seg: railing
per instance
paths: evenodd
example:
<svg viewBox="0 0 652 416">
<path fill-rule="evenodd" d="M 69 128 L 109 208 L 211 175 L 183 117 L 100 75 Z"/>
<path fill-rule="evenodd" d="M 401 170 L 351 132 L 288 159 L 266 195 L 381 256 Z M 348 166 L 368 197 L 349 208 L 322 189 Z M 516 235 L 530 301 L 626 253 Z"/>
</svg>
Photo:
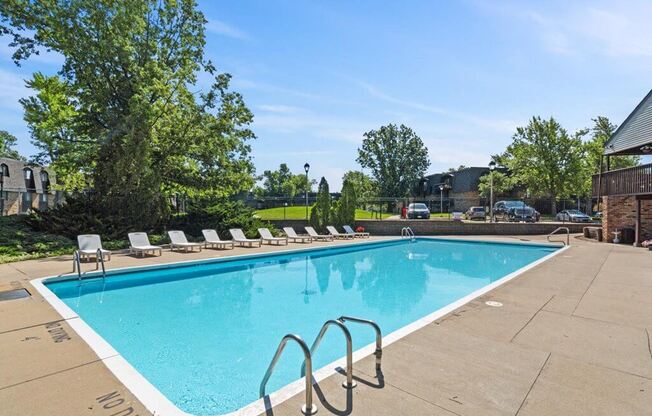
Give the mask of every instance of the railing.
<svg viewBox="0 0 652 416">
<path fill-rule="evenodd" d="M 102 276 L 104 280 L 106 277 L 105 265 L 104 260 L 102 249 L 98 248 L 96 254 L 96 269 L 98 269 L 98 263 L 101 264 L 102 270 Z"/>
<path fill-rule="evenodd" d="M 305 384 L 306 396 L 305 403 L 301 410 L 304 414 L 309 415 L 315 414 L 317 411 L 317 407 L 312 402 L 312 362 L 311 353 L 306 344 L 299 335 L 287 334 L 282 339 L 260 385 L 259 394 L 261 398 L 265 396 L 265 388 L 268 381 L 271 376 L 276 365 L 288 341 L 293 340 L 300 346 L 304 355 L 305 363 Z"/>
<path fill-rule="evenodd" d="M 76 250 L 73 255 L 73 274 L 76 270 L 78 275 L 78 280 L 81 280 L 82 278 L 81 266 L 80 255 L 78 250 Z"/>
<path fill-rule="evenodd" d="M 380 370 L 381 366 L 382 352 L 382 333 L 380 327 L 373 321 L 354 317 L 346 316 L 342 316 L 337 319 L 343 323 L 349 321 L 366 325 L 370 326 L 374 329 L 376 336 L 376 348 L 375 352 L 376 360 L 376 369 Z"/>
<path fill-rule="evenodd" d="M 328 329 L 332 326 L 338 326 L 342 331 L 346 340 L 346 374 L 347 378 L 345 382 L 342 383 L 343 387 L 351 389 L 355 387 L 356 383 L 353 379 L 352 347 L 352 338 L 348 329 L 341 321 L 335 320 L 327 320 L 324 324 L 310 349 L 311 357 L 315 353 Z M 301 375 L 304 376 L 306 373 L 306 362 L 303 363 Z"/>
<path fill-rule="evenodd" d="M 565 245 L 570 245 L 570 231 L 568 227 L 558 227 L 553 231 L 549 234 L 547 236 L 547 241 L 549 242 L 561 242 Z M 566 242 L 562 241 L 550 241 L 550 237 L 554 235 L 561 231 L 566 231 Z"/>
<path fill-rule="evenodd" d="M 415 237 L 415 235 L 413 231 L 410 227 L 403 227 L 401 230 L 401 238 L 407 238 L 414 239 Z"/>
<path fill-rule="evenodd" d="M 605 172 L 601 174 L 592 175 L 592 192 L 594 197 L 603 196 L 628 195 L 652 194 L 652 164 L 647 164 L 634 167 Z"/>
</svg>

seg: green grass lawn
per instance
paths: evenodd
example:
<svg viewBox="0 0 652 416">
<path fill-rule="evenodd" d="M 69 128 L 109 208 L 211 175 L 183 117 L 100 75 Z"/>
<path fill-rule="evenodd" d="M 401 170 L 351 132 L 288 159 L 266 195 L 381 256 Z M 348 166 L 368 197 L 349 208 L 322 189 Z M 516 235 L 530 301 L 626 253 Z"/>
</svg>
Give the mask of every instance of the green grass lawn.
<svg viewBox="0 0 652 416">
<path fill-rule="evenodd" d="M 306 219 L 306 210 L 305 206 L 289 206 L 287 207 L 278 207 L 255 211 L 254 214 L 264 220 L 300 219 Z M 368 210 L 356 209 L 356 219 L 372 219 L 376 218 L 377 214 Z M 393 214 L 382 213 L 382 218 L 387 218 Z M 309 214 L 311 209 L 309 206 Z"/>
</svg>

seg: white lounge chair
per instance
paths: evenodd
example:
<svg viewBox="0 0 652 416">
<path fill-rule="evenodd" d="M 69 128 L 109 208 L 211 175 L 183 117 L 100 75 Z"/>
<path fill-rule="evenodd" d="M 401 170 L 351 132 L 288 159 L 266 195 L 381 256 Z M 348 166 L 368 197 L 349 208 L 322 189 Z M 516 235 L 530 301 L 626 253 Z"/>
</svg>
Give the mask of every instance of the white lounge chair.
<svg viewBox="0 0 652 416">
<path fill-rule="evenodd" d="M 179 249 L 180 250 L 182 249 L 186 252 L 194 250 L 194 248 L 198 248 L 200 252 L 202 248 L 202 243 L 193 243 L 188 241 L 184 232 L 182 231 L 173 230 L 168 232 L 171 242 L 170 246 L 171 250 Z"/>
<path fill-rule="evenodd" d="M 327 226 L 328 231 L 334 238 L 339 239 L 353 239 L 354 235 L 339 233 L 335 227 L 331 226 Z"/>
<path fill-rule="evenodd" d="M 78 248 L 79 260 L 87 259 L 97 256 L 98 250 L 100 250 L 102 257 L 108 262 L 111 258 L 111 252 L 102 248 L 102 245 L 100 236 L 96 234 L 90 234 L 86 235 L 80 235 L 77 237 L 79 250 Z"/>
<path fill-rule="evenodd" d="M 344 225 L 343 227 L 346 233 L 347 234 L 355 236 L 353 237 L 364 238 L 369 238 L 370 234 L 371 233 L 365 232 L 357 232 L 353 230 L 353 228 L 348 225 Z"/>
<path fill-rule="evenodd" d="M 127 234 L 130 242 L 130 253 L 138 255 L 139 254 L 143 257 L 151 252 L 152 255 L 156 255 L 157 250 L 159 255 L 162 255 L 162 248 L 159 246 L 151 245 L 149 241 L 147 233 L 143 232 L 135 232 Z"/>
<path fill-rule="evenodd" d="M 256 243 L 259 247 L 263 245 L 261 239 L 249 239 L 245 236 L 243 231 L 240 229 L 230 229 L 229 231 L 232 237 L 234 242 L 240 246 L 246 246 L 253 247 Z"/>
<path fill-rule="evenodd" d="M 264 228 L 258 228 L 258 233 L 260 234 L 262 242 L 266 242 L 269 244 L 275 243 L 279 245 L 284 242 L 286 246 L 288 243 L 288 238 L 286 237 L 274 237 L 269 230 L 270 229 Z"/>
<path fill-rule="evenodd" d="M 307 235 L 298 235 L 293 228 L 294 227 L 284 227 L 283 230 L 288 238 L 289 239 L 293 241 L 291 242 L 311 243 L 313 238 L 311 236 Z"/>
<path fill-rule="evenodd" d="M 231 240 L 221 240 L 215 229 L 203 229 L 202 233 L 205 239 L 205 247 L 225 249 L 230 247 L 232 250 L 234 247 L 234 242 Z"/>
<path fill-rule="evenodd" d="M 313 227 L 309 226 L 306 226 L 305 229 L 308 234 L 313 240 L 322 241 L 332 241 L 334 237 L 331 235 L 327 235 L 319 234 L 315 231 Z"/>
</svg>

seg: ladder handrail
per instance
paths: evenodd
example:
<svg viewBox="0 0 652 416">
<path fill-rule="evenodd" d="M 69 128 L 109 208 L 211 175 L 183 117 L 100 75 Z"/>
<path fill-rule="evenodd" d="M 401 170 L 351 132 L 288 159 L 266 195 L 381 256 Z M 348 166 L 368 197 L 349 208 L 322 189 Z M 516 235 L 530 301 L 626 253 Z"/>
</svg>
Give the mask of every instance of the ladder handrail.
<svg viewBox="0 0 652 416">
<path fill-rule="evenodd" d="M 366 325 L 371 326 L 374 330 L 376 334 L 376 349 L 374 353 L 376 357 L 376 369 L 380 370 L 381 366 L 382 352 L 382 332 L 379 326 L 373 321 L 365 319 L 348 316 L 340 316 L 337 320 L 343 323 L 346 321 L 349 321 Z"/>
<path fill-rule="evenodd" d="M 333 325 L 339 327 L 344 334 L 346 341 L 346 359 L 347 361 L 346 368 L 347 381 L 342 385 L 346 388 L 352 388 L 356 386 L 356 384 L 353 380 L 352 346 L 352 338 L 349 330 L 340 320 L 328 320 L 323 325 L 318 335 L 310 348 L 311 358 L 319 346 L 327 330 Z M 304 361 L 301 372 L 302 376 L 306 374 L 306 362 Z"/>
<path fill-rule="evenodd" d="M 403 227 L 401 231 L 401 238 L 406 237 L 408 237 L 414 239 L 415 237 L 415 235 L 412 229 L 408 226 L 409 227 Z"/>
<path fill-rule="evenodd" d="M 305 363 L 305 383 L 306 397 L 305 404 L 302 408 L 302 412 L 307 415 L 315 414 L 317 410 L 316 405 L 313 405 L 312 400 L 312 360 L 310 350 L 306 344 L 300 336 L 293 334 L 288 334 L 283 337 L 267 370 L 260 385 L 259 394 L 261 398 L 265 396 L 265 387 L 288 341 L 293 340 L 300 346 L 304 355 Z"/>
<path fill-rule="evenodd" d="M 554 235 L 559 231 L 565 230 L 566 232 L 566 240 L 565 244 L 564 241 L 559 241 L 563 243 L 562 244 L 566 245 L 570 245 L 570 231 L 568 227 L 564 227 L 562 226 L 557 228 L 549 234 L 546 236 L 548 242 L 552 242 L 549 238 Z"/>
<path fill-rule="evenodd" d="M 96 252 L 96 269 L 98 269 L 98 263 L 101 263 L 102 269 L 102 276 L 104 280 L 106 276 L 105 266 L 102 249 L 98 248 Z"/>
<path fill-rule="evenodd" d="M 78 274 L 78 280 L 81 280 L 82 278 L 79 249 L 74 251 L 73 256 L 73 274 L 76 270 Z"/>
</svg>

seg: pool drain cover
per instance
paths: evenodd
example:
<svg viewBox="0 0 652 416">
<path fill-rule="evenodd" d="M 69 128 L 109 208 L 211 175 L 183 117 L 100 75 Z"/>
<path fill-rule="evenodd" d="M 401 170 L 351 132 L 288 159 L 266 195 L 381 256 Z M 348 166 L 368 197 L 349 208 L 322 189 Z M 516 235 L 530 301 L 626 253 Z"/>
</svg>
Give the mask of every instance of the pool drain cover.
<svg viewBox="0 0 652 416">
<path fill-rule="evenodd" d="M 485 304 L 492 307 L 501 307 L 504 305 L 500 302 L 494 301 L 486 301 Z"/>
<path fill-rule="evenodd" d="M 12 300 L 17 299 L 26 298 L 30 296 L 30 294 L 26 289 L 22 288 L 20 289 L 11 290 L 5 291 L 1 291 L 0 294 L 0 301 Z"/>
</svg>

